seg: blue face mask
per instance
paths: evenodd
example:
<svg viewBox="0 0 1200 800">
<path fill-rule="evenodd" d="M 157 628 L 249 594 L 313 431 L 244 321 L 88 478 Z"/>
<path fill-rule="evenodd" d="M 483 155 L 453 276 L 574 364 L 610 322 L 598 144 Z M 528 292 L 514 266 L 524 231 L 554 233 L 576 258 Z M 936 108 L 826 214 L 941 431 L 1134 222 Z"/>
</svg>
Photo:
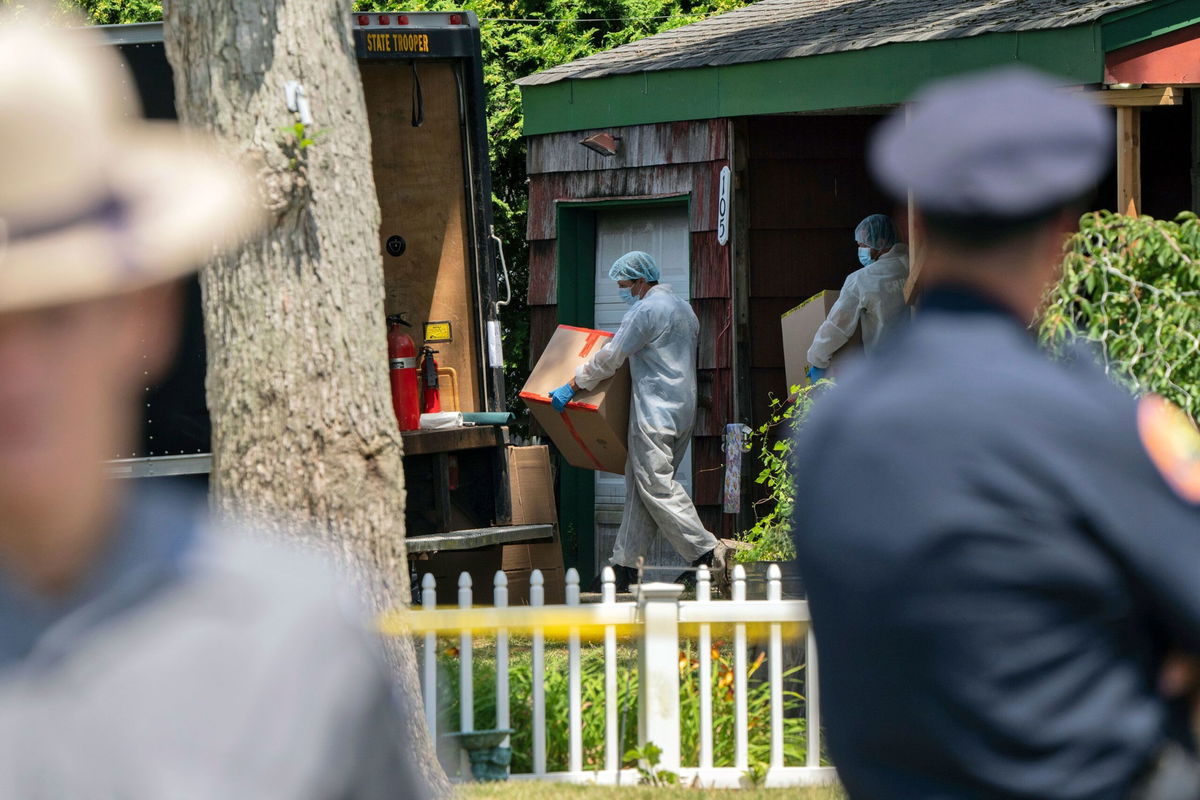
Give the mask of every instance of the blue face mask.
<svg viewBox="0 0 1200 800">
<path fill-rule="evenodd" d="M 618 287 L 618 293 L 621 300 L 628 305 L 632 305 L 637 302 L 638 298 L 633 295 L 631 287 Z"/>
<path fill-rule="evenodd" d="M 871 257 L 871 249 L 867 247 L 858 247 L 858 258 L 863 267 L 869 266 L 871 264 L 876 260 Z"/>
</svg>

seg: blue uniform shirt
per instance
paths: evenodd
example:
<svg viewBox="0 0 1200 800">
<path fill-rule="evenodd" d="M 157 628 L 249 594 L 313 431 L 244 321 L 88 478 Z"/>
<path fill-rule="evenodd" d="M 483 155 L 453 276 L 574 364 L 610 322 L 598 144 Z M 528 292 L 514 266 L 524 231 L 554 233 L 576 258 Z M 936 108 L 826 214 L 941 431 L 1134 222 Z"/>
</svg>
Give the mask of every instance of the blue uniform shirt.
<svg viewBox="0 0 1200 800">
<path fill-rule="evenodd" d="M 797 442 L 796 544 L 821 648 L 823 701 L 831 755 L 852 798 L 893 798 L 1122 798 L 1166 738 L 1183 727 L 1155 690 L 1167 646 L 1200 653 L 1200 508 L 1174 494 L 1142 448 L 1135 421 L 1136 404 L 1085 358 L 1067 364 L 1050 361 L 1021 322 L 979 295 L 931 290 L 917 320 L 871 361 L 851 370 L 813 412 Z"/>
</svg>

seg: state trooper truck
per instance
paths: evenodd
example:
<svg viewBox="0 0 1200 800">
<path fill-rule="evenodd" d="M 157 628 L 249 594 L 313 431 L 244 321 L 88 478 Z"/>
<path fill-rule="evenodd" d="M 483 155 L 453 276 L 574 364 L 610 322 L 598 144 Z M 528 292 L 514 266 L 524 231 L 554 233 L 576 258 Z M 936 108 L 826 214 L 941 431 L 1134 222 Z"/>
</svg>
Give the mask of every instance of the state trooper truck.
<svg viewBox="0 0 1200 800">
<path fill-rule="evenodd" d="M 379 370 L 388 369 L 385 314 L 405 314 L 419 349 L 423 341 L 437 351 L 443 410 L 505 412 L 499 313 L 511 295 L 500 241 L 493 233 L 480 36 L 477 17 L 471 12 L 353 13 L 352 32 L 367 108 L 373 152 L 361 154 L 371 158 L 382 215 L 379 239 L 384 260 L 385 302 L 379 317 Z M 494 424 L 448 430 L 403 432 L 408 503 L 406 510 L 409 554 L 469 549 L 498 544 L 552 539 L 551 525 L 512 525 L 506 452 L 508 429 Z M 108 468 L 116 476 L 139 478 L 173 476 L 204 483 L 211 468 L 210 423 L 204 397 L 205 349 L 199 282 L 193 278 L 187 288 L 186 321 L 179 354 L 167 379 L 147 389 L 141 443 L 135 452 L 114 454 Z M 127 90 L 136 93 L 148 118 L 176 119 L 171 68 L 165 56 L 162 23 L 101 26 L 110 44 L 118 48 L 128 65 Z M 309 113 L 304 85 L 295 81 L 279 87 L 281 119 L 287 119 L 286 106 L 302 118 Z"/>
</svg>

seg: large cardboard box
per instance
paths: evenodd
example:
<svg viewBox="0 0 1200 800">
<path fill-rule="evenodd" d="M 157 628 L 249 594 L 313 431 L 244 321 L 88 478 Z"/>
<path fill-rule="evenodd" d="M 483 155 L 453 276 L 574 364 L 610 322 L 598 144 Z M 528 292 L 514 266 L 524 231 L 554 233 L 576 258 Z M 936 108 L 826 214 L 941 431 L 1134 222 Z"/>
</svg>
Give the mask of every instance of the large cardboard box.
<svg viewBox="0 0 1200 800">
<path fill-rule="evenodd" d="M 781 322 L 786 377 L 789 393 L 792 386 L 807 386 L 810 382 L 807 377 L 808 368 L 807 353 L 812 344 L 818 330 L 841 293 L 836 290 L 825 290 L 814 295 L 807 300 L 782 315 Z M 862 348 L 861 330 L 856 330 L 854 336 L 835 355 L 831 361 L 830 372 L 835 375 L 839 362 L 843 361 L 846 355 Z"/>
<path fill-rule="evenodd" d="M 512 524 L 557 524 L 557 518 L 548 446 L 525 446 L 506 448 L 512 506 Z M 509 601 L 511 605 L 525 605 L 529 603 L 529 583 L 533 568 L 543 572 L 545 603 L 558 604 L 565 602 L 565 573 L 561 546 L 556 527 L 554 539 L 548 542 L 502 545 L 500 567 L 504 570 L 508 579 Z"/>
<path fill-rule="evenodd" d="M 561 543 L 556 531 L 554 539 L 548 542 L 502 545 L 501 566 L 508 579 L 510 605 L 524 605 L 529 603 L 529 582 L 534 568 L 542 571 L 544 582 L 544 599 L 547 604 L 560 604 L 565 602 L 565 573 Z"/>
<path fill-rule="evenodd" d="M 571 465 L 582 468 L 624 474 L 630 392 L 630 372 L 627 364 L 593 390 L 578 392 L 563 413 L 553 410 L 548 394 L 573 378 L 577 367 L 584 363 L 612 337 L 612 333 L 560 324 L 520 393 L 536 420 Z"/>
<path fill-rule="evenodd" d="M 512 504 L 512 525 L 534 524 L 557 524 L 557 519 L 548 446 L 529 446 L 515 447 L 511 446 L 506 449 L 510 493 Z"/>
</svg>

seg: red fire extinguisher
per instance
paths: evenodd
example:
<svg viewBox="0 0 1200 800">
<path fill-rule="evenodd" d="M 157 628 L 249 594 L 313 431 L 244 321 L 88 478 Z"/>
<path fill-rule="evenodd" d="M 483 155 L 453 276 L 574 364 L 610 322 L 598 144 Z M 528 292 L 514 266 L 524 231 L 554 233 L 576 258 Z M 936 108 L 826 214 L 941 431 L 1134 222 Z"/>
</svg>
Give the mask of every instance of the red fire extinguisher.
<svg viewBox="0 0 1200 800">
<path fill-rule="evenodd" d="M 441 411 L 440 395 L 438 377 L 438 366 L 433 354 L 439 352 L 426 345 L 422 349 L 423 358 L 421 370 L 422 393 L 421 398 L 421 413 L 437 413 Z"/>
<path fill-rule="evenodd" d="M 410 431 L 419 429 L 420 399 L 418 381 L 416 342 L 404 331 L 401 326 L 412 327 L 400 314 L 387 316 L 388 329 L 387 338 L 393 408 L 401 431 Z"/>
</svg>

